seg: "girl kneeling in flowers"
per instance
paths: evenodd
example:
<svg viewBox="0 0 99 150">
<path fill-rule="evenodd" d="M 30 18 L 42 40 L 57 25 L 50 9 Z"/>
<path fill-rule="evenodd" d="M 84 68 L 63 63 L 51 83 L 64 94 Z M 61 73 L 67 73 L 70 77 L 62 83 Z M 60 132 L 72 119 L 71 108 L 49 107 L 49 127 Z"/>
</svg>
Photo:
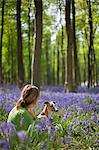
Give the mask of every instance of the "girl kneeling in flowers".
<svg viewBox="0 0 99 150">
<path fill-rule="evenodd" d="M 39 96 L 39 91 L 38 87 L 34 86 L 32 86 L 29 84 L 27 85 L 23 88 L 23 89 L 21 93 L 21 95 L 18 101 L 17 102 L 15 107 L 10 111 L 7 122 L 10 122 L 14 124 L 16 128 L 16 130 L 27 130 L 29 126 L 30 125 L 34 122 L 32 121 L 36 119 L 35 113 L 33 111 L 33 106 L 35 106 L 38 100 Z"/>
</svg>

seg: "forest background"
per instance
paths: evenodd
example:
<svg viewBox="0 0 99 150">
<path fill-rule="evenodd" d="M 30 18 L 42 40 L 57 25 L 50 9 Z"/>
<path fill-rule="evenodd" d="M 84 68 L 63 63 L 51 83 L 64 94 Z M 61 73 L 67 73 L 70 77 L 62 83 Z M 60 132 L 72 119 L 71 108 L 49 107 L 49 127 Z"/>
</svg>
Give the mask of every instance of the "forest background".
<svg viewBox="0 0 99 150">
<path fill-rule="evenodd" d="M 98 75 L 99 67 L 99 18 L 99 4 L 98 0 L 35 0 L 16 0 L 18 1 L 10 0 L 1 0 L 0 3 L 0 85 L 14 84 L 14 85 L 18 84 L 19 87 L 26 83 L 36 84 L 39 88 L 42 85 L 65 85 L 68 90 L 72 91 L 83 82 L 85 84 L 89 87 L 99 86 L 99 73 Z"/>
</svg>

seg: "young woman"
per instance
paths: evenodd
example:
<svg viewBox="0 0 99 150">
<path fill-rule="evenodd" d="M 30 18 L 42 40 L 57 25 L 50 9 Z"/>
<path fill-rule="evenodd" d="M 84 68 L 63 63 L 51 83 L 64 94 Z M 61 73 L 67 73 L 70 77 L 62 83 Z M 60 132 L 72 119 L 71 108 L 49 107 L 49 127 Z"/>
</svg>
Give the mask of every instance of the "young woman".
<svg viewBox="0 0 99 150">
<path fill-rule="evenodd" d="M 29 125 L 33 123 L 33 120 L 37 119 L 36 118 L 35 113 L 33 111 L 33 106 L 35 106 L 38 100 L 39 96 L 39 91 L 38 87 L 34 86 L 32 86 L 29 84 L 27 85 L 23 88 L 23 89 L 21 93 L 21 95 L 19 99 L 16 104 L 16 105 L 11 111 L 9 114 L 7 122 L 10 122 L 14 124 L 16 128 L 16 130 L 27 130 L 29 126 Z"/>
</svg>

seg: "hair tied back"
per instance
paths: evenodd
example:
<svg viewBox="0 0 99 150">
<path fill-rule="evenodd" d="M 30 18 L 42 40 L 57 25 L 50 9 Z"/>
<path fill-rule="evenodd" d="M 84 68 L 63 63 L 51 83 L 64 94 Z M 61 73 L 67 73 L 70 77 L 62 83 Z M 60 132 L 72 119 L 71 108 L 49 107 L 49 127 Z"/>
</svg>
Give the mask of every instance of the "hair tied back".
<svg viewBox="0 0 99 150">
<path fill-rule="evenodd" d="M 25 102 L 22 98 L 18 100 L 16 104 L 17 109 L 21 107 L 26 107 L 26 106 Z"/>
</svg>

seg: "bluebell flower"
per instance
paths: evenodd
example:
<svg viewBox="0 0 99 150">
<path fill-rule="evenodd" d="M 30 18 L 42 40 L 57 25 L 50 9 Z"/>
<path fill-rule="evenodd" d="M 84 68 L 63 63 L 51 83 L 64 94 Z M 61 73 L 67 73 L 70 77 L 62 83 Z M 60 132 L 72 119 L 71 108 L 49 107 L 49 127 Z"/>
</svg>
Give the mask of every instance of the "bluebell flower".
<svg viewBox="0 0 99 150">
<path fill-rule="evenodd" d="M 1 98 L 0 101 L 0 106 L 1 108 L 3 104 Z"/>
<path fill-rule="evenodd" d="M 74 139 L 69 135 L 67 136 L 69 137 L 64 136 L 63 141 L 64 144 L 68 143 L 72 142 L 70 141 Z"/>
<path fill-rule="evenodd" d="M 51 126 L 48 126 L 48 134 L 50 134 L 51 136 L 52 131 Z"/>
<path fill-rule="evenodd" d="M 54 133 L 56 133 L 58 129 L 57 125 L 54 125 L 54 129 L 53 127 L 54 131 Z"/>
<path fill-rule="evenodd" d="M 9 150 L 9 146 L 8 142 L 4 140 L 0 140 L 0 149 L 5 150 Z"/>
<path fill-rule="evenodd" d="M 19 131 L 21 132 L 17 132 L 17 134 L 19 138 L 19 139 L 24 141 L 26 137 L 26 132 L 24 131 Z"/>
<path fill-rule="evenodd" d="M 69 141 L 73 139 L 70 135 L 68 135 L 67 140 Z"/>
<path fill-rule="evenodd" d="M 63 136 L 63 144 L 66 144 L 66 136 Z"/>
<path fill-rule="evenodd" d="M 78 89 L 77 93 L 64 93 L 63 86 L 47 86 L 41 88 L 41 94 L 40 99 L 38 102 L 38 108 L 40 105 L 40 109 L 41 108 L 46 100 L 51 101 L 55 101 L 58 108 L 59 108 L 59 112 L 58 116 L 62 114 L 61 118 L 58 121 L 56 116 L 56 120 L 49 118 L 40 119 L 40 121 L 35 125 L 35 129 L 39 132 L 41 132 L 46 131 L 49 135 L 53 143 L 56 140 L 60 140 L 60 142 L 62 138 L 64 145 L 67 141 L 68 144 L 73 138 L 71 137 L 72 133 L 78 134 L 82 138 L 83 135 L 89 138 L 90 134 L 91 126 L 89 125 L 94 125 L 95 127 L 96 133 L 97 131 L 97 126 L 98 122 L 97 113 L 99 109 L 98 104 L 99 106 L 99 92 L 94 91 L 94 89 L 83 88 Z M 18 100 L 20 95 L 20 91 L 17 87 L 13 86 L 5 86 L 5 87 L 4 91 L 6 92 L 0 93 L 0 108 L 2 115 L 2 116 L 6 114 L 10 111 L 15 104 L 17 100 Z M 2 123 L 0 127 L 0 132 L 1 136 L 7 137 L 9 140 L 9 136 L 13 135 L 15 131 L 13 127 L 11 127 L 11 125 L 1 121 Z M 25 136 L 24 133 L 19 133 L 19 137 L 23 140 Z M 71 136 L 66 137 L 64 136 L 65 132 L 62 128 L 67 129 L 66 134 L 71 135 Z M 21 125 L 23 125 L 24 121 L 22 120 L 20 121 Z M 88 101 L 84 100 L 88 98 Z M 68 127 L 69 123 L 71 125 Z M 53 116 L 54 115 L 50 116 L 53 117 Z M 96 93 L 98 94 L 93 94 Z"/>
<path fill-rule="evenodd" d="M 70 134 L 72 130 L 73 125 L 72 123 L 69 125 L 68 132 Z"/>
<path fill-rule="evenodd" d="M 97 117 L 95 116 L 91 116 L 91 120 L 95 122 L 97 122 Z"/>
<path fill-rule="evenodd" d="M 53 120 L 54 119 L 48 118 L 45 119 L 45 124 L 46 126 L 50 126 L 52 124 Z"/>
<path fill-rule="evenodd" d="M 68 115 L 68 112 L 64 112 L 64 114 L 62 116 L 63 119 L 66 119 Z"/>
<path fill-rule="evenodd" d="M 51 135 L 51 142 L 54 143 L 57 137 L 55 136 L 57 135 L 53 135 L 52 137 Z"/>
<path fill-rule="evenodd" d="M 87 126 L 84 126 L 84 128 L 87 135 L 89 132 L 89 126 L 85 125 Z"/>
<path fill-rule="evenodd" d="M 5 122 L 2 122 L 0 129 L 1 134 L 4 135 L 8 136 L 12 136 L 16 135 L 16 131 L 15 127 L 12 123 L 8 123 L 4 121 Z"/>
<path fill-rule="evenodd" d="M 96 140 L 96 143 L 99 143 L 99 140 Z"/>
<path fill-rule="evenodd" d="M 86 126 L 88 123 L 88 119 L 85 119 L 84 122 Z"/>
<path fill-rule="evenodd" d="M 10 103 L 7 102 L 5 108 L 5 110 L 8 114 L 10 112 L 12 108 L 10 104 Z"/>
</svg>

